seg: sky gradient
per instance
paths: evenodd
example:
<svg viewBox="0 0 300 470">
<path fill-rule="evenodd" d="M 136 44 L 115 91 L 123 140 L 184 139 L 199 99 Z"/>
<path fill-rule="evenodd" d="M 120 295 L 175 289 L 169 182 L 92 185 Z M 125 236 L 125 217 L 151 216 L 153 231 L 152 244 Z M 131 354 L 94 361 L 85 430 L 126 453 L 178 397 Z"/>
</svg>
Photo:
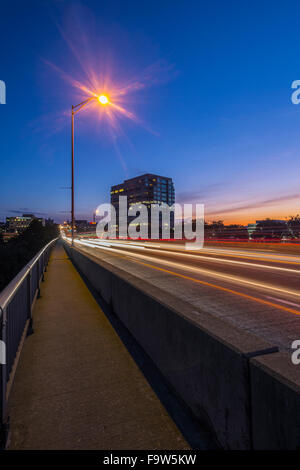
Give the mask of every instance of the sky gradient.
<svg viewBox="0 0 300 470">
<path fill-rule="evenodd" d="M 176 202 L 197 202 L 205 204 L 206 220 L 222 219 L 227 223 L 244 223 L 267 217 L 279 219 L 300 213 L 300 106 L 291 103 L 292 82 L 300 78 L 300 6 L 290 1 L 278 3 L 251 1 L 219 1 L 203 2 L 187 0 L 137 1 L 84 2 L 57 0 L 17 1 L 1 1 L 0 30 L 0 79 L 5 81 L 7 89 L 7 105 L 0 105 L 0 153 L 1 157 L 0 220 L 10 215 L 31 212 L 61 221 L 69 218 L 70 194 L 66 187 L 70 185 L 70 108 L 85 98 L 86 92 L 80 86 L 90 89 L 103 87 L 116 94 L 127 114 L 116 112 L 113 121 L 93 106 L 75 117 L 76 217 L 92 219 L 93 212 L 98 205 L 109 200 L 111 186 L 142 173 L 154 173 L 174 178 Z"/>
</svg>

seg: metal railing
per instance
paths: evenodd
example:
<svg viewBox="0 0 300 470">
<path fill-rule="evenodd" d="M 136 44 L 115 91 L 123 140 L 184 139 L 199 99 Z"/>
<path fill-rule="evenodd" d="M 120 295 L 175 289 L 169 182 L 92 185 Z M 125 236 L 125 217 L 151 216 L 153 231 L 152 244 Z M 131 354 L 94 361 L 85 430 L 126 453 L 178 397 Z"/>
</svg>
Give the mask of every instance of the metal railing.
<svg viewBox="0 0 300 470">
<path fill-rule="evenodd" d="M 2 353 L 0 357 L 0 432 L 0 448 L 4 448 L 8 430 L 7 404 L 10 387 L 7 386 L 11 384 L 19 352 L 20 346 L 25 334 L 32 333 L 32 308 L 34 303 L 40 292 L 40 283 L 43 279 L 45 270 L 49 260 L 50 252 L 57 238 L 50 242 L 41 250 L 37 254 L 15 277 L 0 294 L 0 350 Z"/>
</svg>

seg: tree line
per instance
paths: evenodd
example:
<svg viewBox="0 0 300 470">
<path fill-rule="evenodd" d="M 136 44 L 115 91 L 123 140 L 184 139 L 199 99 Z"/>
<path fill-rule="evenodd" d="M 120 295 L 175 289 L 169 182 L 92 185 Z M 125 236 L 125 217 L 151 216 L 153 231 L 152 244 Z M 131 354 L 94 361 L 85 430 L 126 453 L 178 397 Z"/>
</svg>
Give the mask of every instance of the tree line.
<svg viewBox="0 0 300 470">
<path fill-rule="evenodd" d="M 59 233 L 58 226 L 54 224 L 43 226 L 41 222 L 36 219 L 34 219 L 28 227 L 16 237 L 4 243 L 2 234 L 0 234 L 0 292 L 16 275 L 48 242 L 57 237 Z"/>
</svg>

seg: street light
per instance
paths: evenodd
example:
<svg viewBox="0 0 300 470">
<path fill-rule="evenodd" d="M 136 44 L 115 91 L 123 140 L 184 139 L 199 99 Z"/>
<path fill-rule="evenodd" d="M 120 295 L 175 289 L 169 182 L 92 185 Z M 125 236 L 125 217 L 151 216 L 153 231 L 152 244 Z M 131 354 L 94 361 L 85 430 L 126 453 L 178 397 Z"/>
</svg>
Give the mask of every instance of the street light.
<svg viewBox="0 0 300 470">
<path fill-rule="evenodd" d="M 102 94 L 103 95 L 95 96 L 91 97 L 75 106 L 72 105 L 71 124 L 71 149 L 72 147 L 71 154 L 71 219 L 72 241 L 72 246 L 74 246 L 74 228 L 75 224 L 74 211 L 74 116 L 83 108 L 89 103 L 94 100 L 98 100 L 100 104 L 105 105 L 109 104 L 109 100 L 106 95 Z"/>
</svg>

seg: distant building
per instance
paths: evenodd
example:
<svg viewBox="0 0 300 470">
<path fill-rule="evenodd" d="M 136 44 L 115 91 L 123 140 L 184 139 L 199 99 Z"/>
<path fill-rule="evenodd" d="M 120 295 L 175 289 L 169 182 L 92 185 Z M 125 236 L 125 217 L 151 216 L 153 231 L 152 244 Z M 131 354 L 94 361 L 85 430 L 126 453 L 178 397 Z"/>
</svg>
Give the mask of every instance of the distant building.
<svg viewBox="0 0 300 470">
<path fill-rule="evenodd" d="M 23 216 L 17 216 L 13 217 L 7 217 L 6 219 L 7 227 L 7 231 L 12 232 L 19 232 L 23 231 L 29 226 L 33 219 L 31 217 Z"/>
<path fill-rule="evenodd" d="M 266 218 L 268 219 L 258 220 L 257 219 L 256 224 L 272 225 L 277 224 L 285 224 L 286 222 L 285 220 L 277 219 L 270 219 Z"/>
<path fill-rule="evenodd" d="M 79 219 L 75 220 L 75 229 L 78 234 L 86 232 L 95 232 L 97 223 L 93 221 L 94 222 L 90 222 L 86 220 L 82 220 Z"/>
<path fill-rule="evenodd" d="M 75 219 L 75 227 L 77 232 L 85 232 L 89 230 L 89 224 L 87 220 L 81 220 L 77 219 L 76 221 Z"/>
<path fill-rule="evenodd" d="M 37 220 L 41 222 L 44 227 L 45 225 L 45 219 L 35 217 L 34 214 L 24 214 L 21 216 L 7 217 L 6 219 L 6 223 L 7 231 L 12 233 L 15 232 L 19 233 L 23 231 L 27 228 L 28 228 L 32 221 L 36 219 Z"/>
<path fill-rule="evenodd" d="M 2 235 L 3 237 L 3 241 L 6 242 L 12 239 L 13 238 L 15 238 L 19 236 L 18 232 L 8 233 L 10 232 L 3 232 Z"/>
<path fill-rule="evenodd" d="M 119 218 L 119 196 L 127 196 L 128 207 L 135 205 L 144 204 L 149 210 L 152 204 L 159 204 L 164 203 L 171 207 L 175 202 L 175 192 L 172 178 L 162 176 L 154 174 L 145 174 L 140 176 L 126 180 L 122 183 L 111 187 L 111 203 L 116 210 L 117 222 Z M 171 232 L 174 227 L 174 214 L 171 215 Z M 150 221 L 148 221 L 148 232 L 150 237 Z M 135 218 L 128 218 L 128 224 Z M 118 232 L 118 223 L 117 225 L 117 234 Z"/>
<path fill-rule="evenodd" d="M 249 236 L 249 239 L 262 238 L 281 238 L 288 235 L 289 231 L 286 220 L 270 219 L 268 218 L 263 220 L 258 220 L 254 223 L 248 224 L 247 228 Z"/>
</svg>

